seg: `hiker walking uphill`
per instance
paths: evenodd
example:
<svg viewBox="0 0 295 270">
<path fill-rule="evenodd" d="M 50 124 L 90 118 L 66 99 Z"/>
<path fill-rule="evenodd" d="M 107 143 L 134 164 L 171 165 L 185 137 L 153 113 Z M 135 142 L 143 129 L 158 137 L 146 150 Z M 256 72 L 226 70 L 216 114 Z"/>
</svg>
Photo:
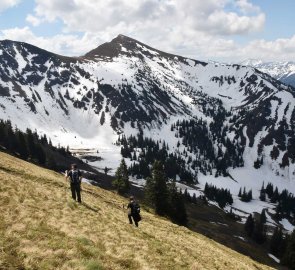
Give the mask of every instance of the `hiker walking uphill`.
<svg viewBox="0 0 295 270">
<path fill-rule="evenodd" d="M 77 165 L 76 164 L 72 164 L 71 169 L 70 171 L 67 171 L 66 175 L 66 179 L 70 178 L 70 184 L 72 196 L 73 199 L 79 201 L 77 202 L 81 203 L 81 185 L 82 175 L 81 171 L 77 169 Z"/>
<path fill-rule="evenodd" d="M 140 212 L 140 208 L 139 204 L 135 201 L 133 196 L 131 196 L 130 199 L 130 201 L 127 207 L 128 211 L 128 215 L 129 223 L 132 224 L 133 224 L 133 220 L 135 225 L 137 227 L 138 227 L 138 223 L 141 219 Z"/>
</svg>

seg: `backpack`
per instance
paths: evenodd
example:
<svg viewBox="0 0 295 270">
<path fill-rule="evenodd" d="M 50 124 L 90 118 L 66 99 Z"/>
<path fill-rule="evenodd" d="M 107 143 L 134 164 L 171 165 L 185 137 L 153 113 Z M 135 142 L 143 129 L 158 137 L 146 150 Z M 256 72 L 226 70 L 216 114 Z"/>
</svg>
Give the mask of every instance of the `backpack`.
<svg viewBox="0 0 295 270">
<path fill-rule="evenodd" d="M 134 204 L 134 210 L 135 214 L 140 214 L 140 206 L 136 201 Z"/>
<path fill-rule="evenodd" d="M 79 171 L 77 170 L 72 170 L 72 175 L 71 179 L 73 183 L 79 183 L 80 181 Z"/>
<path fill-rule="evenodd" d="M 140 213 L 140 205 L 136 202 L 135 201 L 134 208 L 135 213 L 134 217 L 138 223 L 139 222 L 142 220 Z"/>
</svg>

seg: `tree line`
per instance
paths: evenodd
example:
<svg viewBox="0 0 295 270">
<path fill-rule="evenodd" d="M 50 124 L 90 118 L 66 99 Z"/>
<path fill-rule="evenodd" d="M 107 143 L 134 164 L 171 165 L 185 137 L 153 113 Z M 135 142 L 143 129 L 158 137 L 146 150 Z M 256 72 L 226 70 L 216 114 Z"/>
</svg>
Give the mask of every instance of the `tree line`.
<svg viewBox="0 0 295 270">
<path fill-rule="evenodd" d="M 121 153 L 124 158 L 128 158 L 133 162 L 129 169 L 130 174 L 139 178 L 145 178 L 151 176 L 151 171 L 150 169 L 155 159 L 163 163 L 165 172 L 169 178 L 184 181 L 191 183 L 197 183 L 197 176 L 200 171 L 205 175 L 209 174 L 217 177 L 221 175 L 228 176 L 228 168 L 231 167 L 235 168 L 244 166 L 243 156 L 244 148 L 243 143 L 240 143 L 242 134 L 237 134 L 232 140 L 227 137 L 229 130 L 227 126 L 222 126 L 225 119 L 225 112 L 221 111 L 216 113 L 216 119 L 209 124 L 205 121 L 201 119 L 179 120 L 175 123 L 171 125 L 171 130 L 178 141 L 172 150 L 164 140 L 155 140 L 143 136 L 143 132 L 127 137 L 123 135 L 119 137 L 117 144 L 121 146 Z"/>
<path fill-rule="evenodd" d="M 272 183 L 268 183 L 265 188 L 264 183 L 263 183 L 260 191 L 260 195 L 259 197 L 261 201 L 266 201 L 266 199 L 269 199 L 271 203 L 276 203 L 276 212 L 275 217 L 280 220 L 280 219 L 285 218 L 289 219 L 291 222 L 295 223 L 295 199 L 294 195 L 287 190 L 285 189 L 280 192 L 278 191 L 278 187 L 274 187 Z"/>
<path fill-rule="evenodd" d="M 252 195 L 252 191 L 251 189 L 248 191 L 247 192 L 245 187 L 244 186 L 243 191 L 242 193 L 242 189 L 241 187 L 238 194 L 238 198 L 239 197 L 241 201 L 245 202 L 249 202 L 253 199 Z"/>
<path fill-rule="evenodd" d="M 169 147 L 167 143 L 163 140 L 159 141 L 155 141 L 150 138 L 143 137 L 142 133 L 136 136 L 132 136 L 127 137 L 123 135 L 118 139 L 117 144 L 121 145 L 121 153 L 124 158 L 128 158 L 133 162 L 129 168 L 129 174 L 138 178 L 146 178 L 152 176 L 152 172 L 151 168 L 155 160 L 160 161 L 163 165 L 163 169 L 165 173 L 169 179 L 175 179 L 179 177 L 181 181 L 191 183 L 197 183 L 197 175 L 192 173 L 190 168 L 185 159 L 180 153 L 169 153 Z"/>
<path fill-rule="evenodd" d="M 222 110 L 218 110 L 215 113 L 214 120 L 208 126 L 208 123 L 202 119 L 179 120 L 174 124 L 171 125 L 171 131 L 175 131 L 175 137 L 179 139 L 177 146 L 183 145 L 188 153 L 194 156 L 193 160 L 189 160 L 193 169 L 197 169 L 205 175 L 208 174 L 213 174 L 213 170 L 215 170 L 215 178 L 221 175 L 228 176 L 227 168 L 231 167 L 235 168 L 244 166 L 243 156 L 244 148 L 243 144 L 239 143 L 239 135 L 238 133 L 232 141 L 227 136 L 228 130 L 229 132 L 228 126 L 224 125 L 226 113 Z"/>
<path fill-rule="evenodd" d="M 25 133 L 17 128 L 14 128 L 9 120 L 6 121 L 0 120 L 0 146 L 2 146 L 2 149 L 11 154 L 13 154 L 24 160 L 26 160 L 45 167 L 55 170 L 58 168 L 53 152 L 61 154 L 63 156 L 71 156 L 68 148 L 60 147 L 54 147 L 51 142 L 51 140 L 47 138 L 46 134 L 39 136 L 36 131 L 29 130 L 28 128 Z"/>
<path fill-rule="evenodd" d="M 295 269 L 295 230 L 290 234 L 284 234 L 281 227 L 276 227 L 273 232 L 268 242 L 268 246 L 269 252 L 281 260 L 281 264 L 285 265 L 289 267 L 293 270 Z M 263 244 L 267 241 L 267 237 L 266 218 L 265 209 L 263 209 L 259 217 L 254 218 L 251 213 L 248 217 L 244 226 L 247 236 L 251 238 L 259 244 Z"/>
<path fill-rule="evenodd" d="M 231 205 L 233 204 L 233 200 L 230 190 L 222 188 L 218 188 L 215 186 L 207 183 L 205 184 L 204 193 L 209 200 L 215 201 L 218 203 L 219 207 L 223 208 L 227 205 Z"/>
</svg>

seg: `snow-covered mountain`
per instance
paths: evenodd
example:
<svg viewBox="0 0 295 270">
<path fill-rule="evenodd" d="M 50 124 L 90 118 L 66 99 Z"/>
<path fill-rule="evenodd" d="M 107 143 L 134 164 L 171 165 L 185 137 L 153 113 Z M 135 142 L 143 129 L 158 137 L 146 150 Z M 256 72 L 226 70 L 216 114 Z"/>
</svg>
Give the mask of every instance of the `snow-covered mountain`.
<svg viewBox="0 0 295 270">
<path fill-rule="evenodd" d="M 266 73 L 288 85 L 295 87 L 295 62 L 291 61 L 285 62 L 264 62 L 260 60 L 250 59 L 242 62 L 241 65 L 251 66 L 256 68 L 262 72 Z"/>
<path fill-rule="evenodd" d="M 120 35 L 110 42 L 103 44 L 81 57 L 66 57 L 57 55 L 28 44 L 6 40 L 0 42 L 0 118 L 9 120 L 21 129 L 31 128 L 47 134 L 55 142 L 75 148 L 98 149 L 108 166 L 115 167 L 121 158 L 120 147 L 116 142 L 120 134 L 127 136 L 139 133 L 169 147 L 169 153 L 175 154 L 186 153 L 181 157 L 185 168 L 197 176 L 201 185 L 210 182 L 218 186 L 227 187 L 236 195 L 241 186 L 254 189 L 254 197 L 258 197 L 262 182 L 271 182 L 281 190 L 285 188 L 295 192 L 295 90 L 266 74 L 248 66 L 207 63 L 162 52 L 124 35 Z M 180 131 L 179 124 L 183 119 L 191 122 Z M 223 172 L 223 176 L 214 177 L 218 171 Z"/>
</svg>

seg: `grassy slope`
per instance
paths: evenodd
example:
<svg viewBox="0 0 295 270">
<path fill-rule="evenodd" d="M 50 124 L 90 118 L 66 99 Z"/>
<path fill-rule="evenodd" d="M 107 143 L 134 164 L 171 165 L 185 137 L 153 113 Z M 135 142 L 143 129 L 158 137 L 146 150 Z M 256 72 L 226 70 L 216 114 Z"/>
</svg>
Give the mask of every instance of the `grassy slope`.
<svg viewBox="0 0 295 270">
<path fill-rule="evenodd" d="M 0 154 L 0 269 L 136 269 L 251 269 L 270 269 L 197 233 L 192 232 L 187 229 L 175 225 L 150 213 L 143 211 L 143 219 L 140 228 L 135 228 L 127 223 L 126 213 L 122 210 L 122 205 L 126 204 L 126 200 L 111 192 L 87 185 L 83 186 L 83 205 L 76 204 L 69 197 L 69 191 L 63 177 L 56 173 L 19 160 L 4 153 Z"/>
</svg>

